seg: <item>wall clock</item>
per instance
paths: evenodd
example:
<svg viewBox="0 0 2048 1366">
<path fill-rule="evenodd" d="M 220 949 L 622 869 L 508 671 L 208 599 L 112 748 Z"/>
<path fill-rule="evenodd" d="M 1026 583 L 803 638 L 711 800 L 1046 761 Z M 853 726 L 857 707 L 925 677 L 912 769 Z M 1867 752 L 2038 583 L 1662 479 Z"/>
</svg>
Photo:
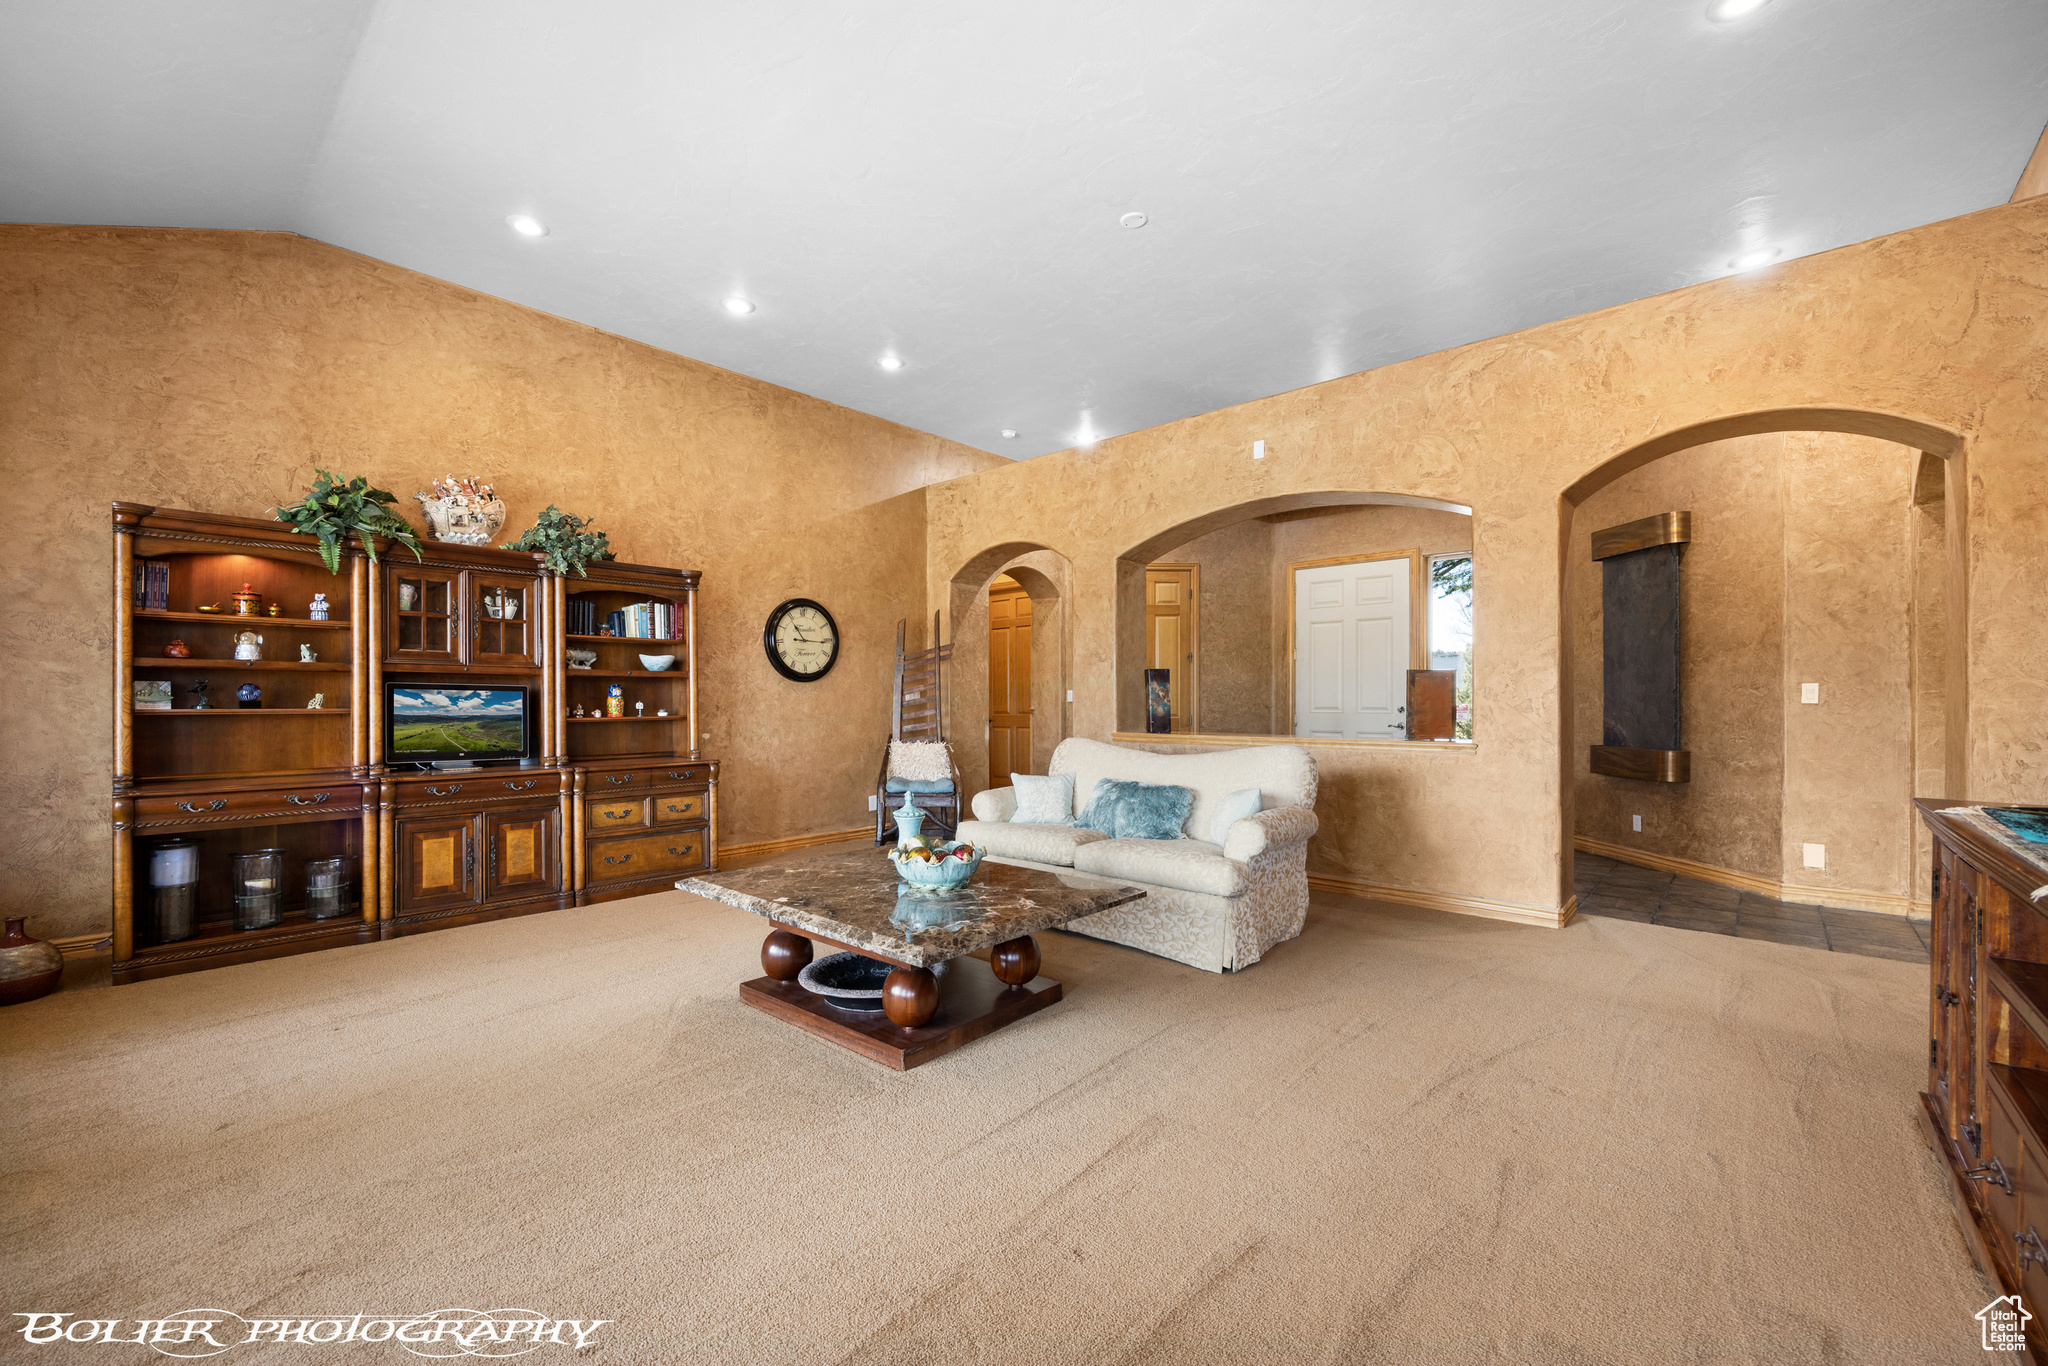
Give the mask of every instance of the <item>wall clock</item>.
<svg viewBox="0 0 2048 1366">
<path fill-rule="evenodd" d="M 836 663 L 840 646 L 836 622 L 821 604 L 806 598 L 795 598 L 782 603 L 770 612 L 764 629 L 763 643 L 770 662 L 783 677 L 800 682 L 815 681 L 825 676 Z"/>
</svg>

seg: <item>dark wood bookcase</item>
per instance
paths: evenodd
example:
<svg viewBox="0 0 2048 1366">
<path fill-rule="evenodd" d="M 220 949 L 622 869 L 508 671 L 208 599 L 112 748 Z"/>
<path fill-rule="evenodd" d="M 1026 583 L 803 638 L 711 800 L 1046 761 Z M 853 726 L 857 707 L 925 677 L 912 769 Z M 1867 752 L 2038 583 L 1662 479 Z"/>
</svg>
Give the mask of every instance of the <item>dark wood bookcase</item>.
<svg viewBox="0 0 2048 1366">
<path fill-rule="evenodd" d="M 339 575 L 328 573 L 313 541 L 274 521 L 114 503 L 113 981 L 119 983 L 666 889 L 679 877 L 716 867 L 716 766 L 697 752 L 695 572 L 608 562 L 591 567 L 589 579 L 552 576 L 536 555 L 422 540 L 421 557 L 379 540 L 374 565 L 360 543 L 345 548 Z M 387 684 L 527 687 L 533 696 L 531 761 L 424 773 L 385 751 Z M 148 867 L 158 846 L 168 839 L 198 840 L 195 932 L 168 942 L 158 934 Z M 571 594 L 608 612 L 651 600 L 675 604 L 673 634 L 664 640 L 564 639 Z M 280 850 L 285 904 L 277 924 L 240 931 L 234 921 L 233 855 Z M 342 856 L 354 860 L 354 907 L 337 918 L 308 916 L 304 864 Z M 608 684 L 623 686 L 627 717 L 571 722 L 571 706 L 602 712 Z M 137 708 L 136 683 L 168 683 L 172 709 Z M 262 635 L 262 660 L 234 660 L 235 636 L 251 629 Z M 265 600 L 257 616 L 236 615 L 235 596 L 246 583 Z M 594 669 L 569 669 L 568 648 L 595 650 Z M 235 690 L 249 682 L 261 688 L 261 706 L 241 707 Z M 646 670 L 640 654 L 676 656 L 668 671 Z M 330 618 L 312 620 L 308 604 L 324 592 Z M 192 686 L 204 679 L 211 708 L 197 709 Z M 179 640 L 188 656 L 164 655 Z"/>
</svg>

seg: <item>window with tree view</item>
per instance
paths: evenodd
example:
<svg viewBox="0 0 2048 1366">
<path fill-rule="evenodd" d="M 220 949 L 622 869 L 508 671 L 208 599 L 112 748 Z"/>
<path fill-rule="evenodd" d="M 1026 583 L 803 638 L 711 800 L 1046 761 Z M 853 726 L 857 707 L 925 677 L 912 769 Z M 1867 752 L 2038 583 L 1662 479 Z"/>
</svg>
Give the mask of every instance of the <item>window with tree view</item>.
<svg viewBox="0 0 2048 1366">
<path fill-rule="evenodd" d="M 1472 611 L 1473 565 L 1469 552 L 1434 556 L 1429 563 L 1428 643 L 1429 669 L 1457 671 L 1455 738 L 1465 741 L 1473 738 Z"/>
</svg>

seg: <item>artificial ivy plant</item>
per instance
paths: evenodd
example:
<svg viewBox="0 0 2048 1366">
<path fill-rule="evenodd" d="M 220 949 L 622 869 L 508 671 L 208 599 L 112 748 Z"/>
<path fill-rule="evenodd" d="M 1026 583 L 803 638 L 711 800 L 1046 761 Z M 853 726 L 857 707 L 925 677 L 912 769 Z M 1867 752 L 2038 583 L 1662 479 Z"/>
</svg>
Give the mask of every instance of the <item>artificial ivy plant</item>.
<svg viewBox="0 0 2048 1366">
<path fill-rule="evenodd" d="M 316 480 L 310 493 L 302 502 L 274 510 L 277 520 L 290 524 L 297 533 L 318 536 L 320 555 L 332 574 L 339 574 L 341 542 L 351 533 L 359 533 L 364 547 L 373 563 L 377 558 L 374 536 L 385 536 L 405 546 L 422 559 L 415 530 L 389 506 L 398 500 L 390 492 L 369 487 L 362 477 L 344 481 L 338 475 L 316 468 Z"/>
<path fill-rule="evenodd" d="M 536 524 L 513 541 L 503 544 L 503 549 L 542 553 L 547 568 L 556 574 L 565 577 L 572 573 L 586 577 L 588 562 L 614 559 L 606 533 L 592 529 L 589 521 L 561 511 L 551 503 L 538 517 Z"/>
</svg>

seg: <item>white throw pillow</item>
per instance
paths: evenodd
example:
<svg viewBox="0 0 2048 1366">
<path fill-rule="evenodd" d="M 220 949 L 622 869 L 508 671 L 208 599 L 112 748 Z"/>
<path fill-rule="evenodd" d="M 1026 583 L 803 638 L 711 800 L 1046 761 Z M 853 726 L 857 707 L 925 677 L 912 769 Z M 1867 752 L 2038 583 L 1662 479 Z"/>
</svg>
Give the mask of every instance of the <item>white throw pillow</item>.
<svg viewBox="0 0 2048 1366">
<path fill-rule="evenodd" d="M 1045 776 L 1012 773 L 1011 777 L 1018 804 L 1010 819 L 1012 823 L 1071 824 L 1073 813 L 1074 775 L 1070 773 Z"/>
<path fill-rule="evenodd" d="M 951 778 L 951 767 L 948 746 L 942 741 L 911 742 L 893 741 L 890 749 L 888 777 L 910 780 L 940 781 Z"/>
<path fill-rule="evenodd" d="M 1257 814 L 1261 809 L 1261 791 L 1257 789 L 1246 789 L 1230 793 L 1220 800 L 1212 819 L 1210 839 L 1212 843 L 1223 844 L 1230 829 L 1237 821 Z"/>
</svg>

